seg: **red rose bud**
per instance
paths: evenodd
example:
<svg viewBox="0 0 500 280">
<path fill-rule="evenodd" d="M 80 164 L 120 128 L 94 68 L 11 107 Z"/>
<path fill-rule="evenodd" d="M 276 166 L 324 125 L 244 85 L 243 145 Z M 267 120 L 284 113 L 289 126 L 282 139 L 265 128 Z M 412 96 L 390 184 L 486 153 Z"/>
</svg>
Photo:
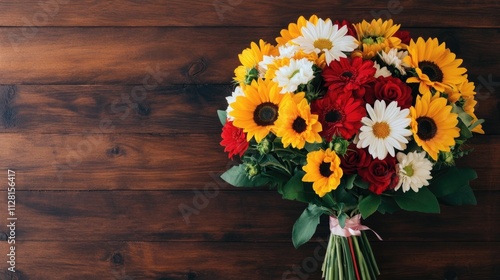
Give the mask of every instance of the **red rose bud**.
<svg viewBox="0 0 500 280">
<path fill-rule="evenodd" d="M 399 38 L 403 44 L 408 45 L 409 45 L 411 39 L 409 31 L 403 30 L 397 30 L 393 36 Z"/>
<path fill-rule="evenodd" d="M 397 78 L 391 77 L 378 77 L 372 90 L 366 91 L 364 98 L 366 102 L 372 105 L 375 103 L 375 100 L 384 100 L 388 104 L 393 101 L 397 101 L 399 107 L 403 109 L 411 107 L 413 98 L 412 95 L 412 89 L 406 84 Z"/>
<path fill-rule="evenodd" d="M 333 23 L 336 24 L 339 26 L 339 29 L 344 26 L 346 26 L 348 30 L 348 31 L 346 35 L 354 36 L 352 37 L 357 38 L 357 33 L 355 28 L 353 24 L 350 22 L 346 20 L 342 20 L 341 22 L 337 20 Z"/>
<path fill-rule="evenodd" d="M 372 160 L 366 168 L 359 170 L 359 174 L 363 180 L 369 183 L 369 190 L 379 195 L 383 192 L 387 190 L 392 189 L 397 185 L 399 178 L 396 172 L 396 158 L 387 156 L 384 160 L 376 159 Z"/>
<path fill-rule="evenodd" d="M 345 156 L 341 157 L 341 167 L 345 174 L 357 174 L 358 170 L 366 168 L 371 162 L 371 158 L 369 154 L 365 149 L 361 149 L 357 148 L 355 144 L 350 144 L 347 149 L 347 152 Z"/>
</svg>

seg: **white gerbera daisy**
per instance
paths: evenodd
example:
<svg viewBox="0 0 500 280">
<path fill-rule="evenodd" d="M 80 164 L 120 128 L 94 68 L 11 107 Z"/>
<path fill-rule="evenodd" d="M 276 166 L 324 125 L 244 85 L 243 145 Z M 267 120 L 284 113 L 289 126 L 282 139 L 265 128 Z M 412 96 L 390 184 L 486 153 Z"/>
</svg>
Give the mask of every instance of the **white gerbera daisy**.
<svg viewBox="0 0 500 280">
<path fill-rule="evenodd" d="M 408 54 L 408 52 L 406 51 L 398 51 L 397 49 L 394 48 L 390 49 L 388 53 L 386 53 L 383 51 L 379 52 L 378 54 L 382 61 L 388 65 L 390 65 L 394 67 L 399 70 L 399 71 L 402 75 L 406 75 L 405 67 L 410 67 L 410 66 L 404 63 L 403 60 Z"/>
<path fill-rule="evenodd" d="M 356 41 L 354 37 L 346 34 L 348 30 L 346 25 L 339 29 L 337 24 L 333 25 L 333 23 L 329 20 L 318 19 L 316 26 L 311 22 L 307 22 L 306 26 L 302 27 L 301 31 L 302 35 L 292 40 L 292 42 L 299 45 L 306 53 L 310 53 L 314 52 L 319 54 L 324 51 L 325 55 L 325 59 L 327 64 L 334 60 L 339 60 L 340 57 L 346 57 L 345 52 L 350 52 L 357 48 Z"/>
<path fill-rule="evenodd" d="M 360 129 L 359 140 L 357 144 L 357 148 L 364 148 L 368 147 L 369 153 L 375 158 L 382 160 L 389 154 L 394 157 L 395 155 L 395 149 L 404 150 L 408 141 L 407 137 L 411 136 L 412 132 L 407 128 L 410 124 L 411 119 L 408 117 L 409 113 L 409 109 L 402 109 L 397 106 L 397 101 L 392 101 L 387 107 L 384 100 L 376 100 L 373 109 L 370 104 L 365 104 L 369 117 L 363 117 L 361 121 L 363 125 Z"/>
<path fill-rule="evenodd" d="M 283 66 L 276 71 L 276 75 L 273 79 L 282 89 L 280 93 L 284 93 L 293 92 L 297 90 L 298 86 L 302 84 L 306 84 L 314 78 L 313 64 L 314 63 L 304 58 L 299 60 L 291 59 L 289 65 Z"/>
<path fill-rule="evenodd" d="M 386 77 L 392 76 L 391 72 L 385 67 L 386 66 L 380 67 L 380 65 L 376 62 L 374 62 L 374 67 L 376 70 L 374 77 L 377 78 L 381 76 Z"/>
<path fill-rule="evenodd" d="M 396 192 L 401 186 L 404 193 L 410 189 L 410 187 L 413 191 L 418 192 L 421 187 L 430 185 L 429 184 L 428 180 L 432 179 L 431 173 L 432 167 L 432 162 L 426 158 L 425 159 L 426 152 L 420 152 L 411 152 L 406 155 L 398 151 L 397 156 L 398 163 L 396 167 L 399 178 L 399 182 L 395 188 Z"/>
<path fill-rule="evenodd" d="M 226 108 L 227 117 L 230 121 L 234 121 L 234 117 L 231 116 L 230 113 L 233 109 L 230 105 L 234 102 L 235 102 L 238 96 L 244 96 L 244 92 L 242 88 L 239 86 L 237 86 L 232 93 L 232 95 L 231 96 L 227 96 L 226 98 L 228 105 L 227 110 Z"/>
</svg>

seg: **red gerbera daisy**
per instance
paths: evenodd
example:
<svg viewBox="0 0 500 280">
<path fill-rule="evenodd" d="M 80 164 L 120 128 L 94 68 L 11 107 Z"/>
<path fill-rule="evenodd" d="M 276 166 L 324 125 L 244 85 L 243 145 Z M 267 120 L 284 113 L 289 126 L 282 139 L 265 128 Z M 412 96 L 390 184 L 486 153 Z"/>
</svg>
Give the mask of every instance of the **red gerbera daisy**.
<svg viewBox="0 0 500 280">
<path fill-rule="evenodd" d="M 220 143 L 220 145 L 225 147 L 224 151 L 229 153 L 227 158 L 232 158 L 236 155 L 242 156 L 248 148 L 249 144 L 246 138 L 246 133 L 244 133 L 243 129 L 234 126 L 232 121 L 228 120 L 222 129 L 222 133 L 221 134 L 222 140 Z"/>
<path fill-rule="evenodd" d="M 375 80 L 374 75 L 376 71 L 373 61 L 369 60 L 364 60 L 360 57 L 356 57 L 351 60 L 348 58 L 342 58 L 338 61 L 332 61 L 324 70 L 322 74 L 326 85 L 330 91 L 342 91 L 352 93 L 355 97 L 360 98 L 365 94 L 365 88 L 369 86 L 369 84 Z"/>
<path fill-rule="evenodd" d="M 345 139 L 350 139 L 357 133 L 362 125 L 361 120 L 366 115 L 366 111 L 363 101 L 355 98 L 348 94 L 337 94 L 329 91 L 325 97 L 314 101 L 311 105 L 311 111 L 319 116 L 318 120 L 322 123 L 323 131 L 319 134 L 324 137 L 327 141 L 331 141 L 333 136 L 338 135 L 342 136 Z"/>
</svg>

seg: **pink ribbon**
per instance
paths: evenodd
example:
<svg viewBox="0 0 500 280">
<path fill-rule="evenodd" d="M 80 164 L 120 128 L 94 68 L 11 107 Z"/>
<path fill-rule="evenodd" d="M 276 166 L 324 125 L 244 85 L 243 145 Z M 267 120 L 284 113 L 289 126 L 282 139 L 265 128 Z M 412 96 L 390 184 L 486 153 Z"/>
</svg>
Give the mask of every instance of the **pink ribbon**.
<svg viewBox="0 0 500 280">
<path fill-rule="evenodd" d="M 370 228 L 361 224 L 361 216 L 362 215 L 358 214 L 349 219 L 346 219 L 344 228 L 341 227 L 339 223 L 337 218 L 331 215 L 329 221 L 330 225 L 330 229 L 331 233 L 340 236 L 348 237 L 353 236 L 361 236 L 361 231 L 366 230 L 370 230 L 376 235 L 379 240 L 383 239 L 374 231 Z"/>
</svg>

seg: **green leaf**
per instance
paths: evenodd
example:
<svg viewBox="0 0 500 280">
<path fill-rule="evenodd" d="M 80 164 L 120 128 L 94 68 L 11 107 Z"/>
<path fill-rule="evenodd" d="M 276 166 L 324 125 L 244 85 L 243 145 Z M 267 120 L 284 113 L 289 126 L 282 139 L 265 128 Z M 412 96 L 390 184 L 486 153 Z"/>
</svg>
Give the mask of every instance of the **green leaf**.
<svg viewBox="0 0 500 280">
<path fill-rule="evenodd" d="M 441 170 L 434 174 L 429 186 L 428 185 L 429 190 L 433 192 L 435 196 L 439 198 L 445 196 L 449 195 L 458 191 L 465 186 L 469 186 L 469 181 L 477 178 L 477 173 L 473 169 L 469 168 L 459 168 L 455 166 L 451 166 Z"/>
<path fill-rule="evenodd" d="M 477 126 L 480 124 L 484 123 L 485 120 L 483 119 L 479 119 L 477 120 L 469 126 L 469 130 L 471 130 L 471 131 Z"/>
<path fill-rule="evenodd" d="M 328 212 L 323 208 L 313 204 L 309 204 L 309 205 L 303 212 L 294 224 L 292 232 L 292 241 L 295 248 L 299 247 L 303 244 L 309 241 L 314 234 L 319 223 L 321 215 Z"/>
<path fill-rule="evenodd" d="M 459 190 L 453 193 L 439 198 L 440 202 L 441 201 L 445 204 L 457 206 L 458 205 L 476 205 L 477 203 L 476 199 L 472 190 L 470 186 L 468 185 L 463 185 Z"/>
<path fill-rule="evenodd" d="M 375 194 L 370 194 L 362 199 L 359 204 L 359 209 L 361 213 L 363 219 L 367 218 L 375 212 L 379 207 L 382 201 L 381 200 L 380 196 L 379 196 Z"/>
<path fill-rule="evenodd" d="M 318 142 L 312 143 L 308 143 L 308 142 L 306 143 L 304 148 L 305 148 L 307 152 L 317 151 L 321 149 L 323 145 L 323 143 L 316 143 Z"/>
<path fill-rule="evenodd" d="M 369 187 L 369 183 L 363 180 L 362 179 L 360 176 L 357 176 L 354 181 L 354 185 L 362 189 L 368 189 Z"/>
<path fill-rule="evenodd" d="M 394 213 L 399 210 L 400 210 L 400 208 L 396 202 L 394 200 L 392 196 L 382 196 L 381 199 L 381 203 L 378 208 L 377 211 L 382 214 L 388 213 L 390 214 Z"/>
<path fill-rule="evenodd" d="M 251 179 L 247 176 L 244 165 L 240 164 L 241 165 L 234 166 L 229 169 L 221 175 L 221 178 L 228 183 L 236 187 L 253 187 L 264 186 L 270 182 L 270 178 L 259 175 L 252 177 Z"/>
<path fill-rule="evenodd" d="M 227 112 L 223 110 L 217 110 L 217 113 L 220 121 L 223 126 L 225 125 L 227 118 Z"/>
<path fill-rule="evenodd" d="M 339 214 L 337 218 L 338 218 L 339 226 L 340 224 L 341 228 L 344 228 L 345 227 L 345 223 L 348 218 L 348 215 L 345 213 L 343 212 Z"/>
<path fill-rule="evenodd" d="M 348 178 L 344 177 L 342 179 L 342 181 L 345 181 L 345 188 L 349 190 L 353 188 L 354 186 L 354 182 L 357 176 L 358 175 L 354 174 L 347 177 Z"/>
<path fill-rule="evenodd" d="M 395 195 L 394 194 L 394 199 L 401 209 L 409 211 L 414 211 L 426 213 L 440 213 L 440 208 L 439 203 L 435 195 L 427 188 L 423 187 L 424 188 L 420 188 L 418 192 L 415 192 L 411 190 L 407 192 Z"/>
<path fill-rule="evenodd" d="M 295 200 L 303 202 L 308 203 L 317 199 L 317 195 L 315 193 L 311 188 L 307 188 L 302 181 L 302 177 L 304 176 L 305 172 L 299 171 L 292 177 L 288 181 L 280 190 L 283 199 Z"/>
</svg>

